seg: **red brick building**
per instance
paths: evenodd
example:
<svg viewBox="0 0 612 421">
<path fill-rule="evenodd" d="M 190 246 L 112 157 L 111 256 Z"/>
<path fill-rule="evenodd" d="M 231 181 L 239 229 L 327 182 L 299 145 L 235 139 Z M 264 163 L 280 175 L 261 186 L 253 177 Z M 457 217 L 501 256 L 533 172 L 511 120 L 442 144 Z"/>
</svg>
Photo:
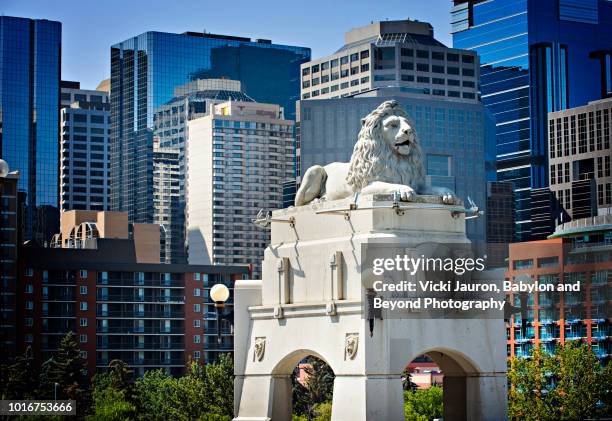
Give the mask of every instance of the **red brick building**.
<svg viewBox="0 0 612 421">
<path fill-rule="evenodd" d="M 597 217 L 581 219 L 560 225 L 552 236 L 545 240 L 511 244 L 509 252 L 509 268 L 505 278 L 514 283 L 537 283 L 544 290 L 546 285 L 573 284 L 580 282 L 580 292 L 537 291 L 527 295 L 524 326 L 520 314 L 513 315 L 507 325 L 507 345 L 508 355 L 526 357 L 533 346 L 542 345 L 546 351 L 553 352 L 556 344 L 561 344 L 569 340 L 579 340 L 589 344 L 600 358 L 607 359 L 612 353 L 612 316 L 610 312 L 612 285 L 612 215 L 602 215 Z M 519 293 L 510 295 L 516 308 L 521 306 Z"/>
</svg>

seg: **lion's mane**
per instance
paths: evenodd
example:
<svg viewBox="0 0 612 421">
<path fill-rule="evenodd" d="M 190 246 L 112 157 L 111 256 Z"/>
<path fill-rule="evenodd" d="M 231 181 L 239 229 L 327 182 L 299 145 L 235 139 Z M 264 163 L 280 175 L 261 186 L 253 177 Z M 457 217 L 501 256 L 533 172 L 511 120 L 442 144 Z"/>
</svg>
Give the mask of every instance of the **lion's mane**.
<svg viewBox="0 0 612 421">
<path fill-rule="evenodd" d="M 401 108 L 398 102 L 394 100 L 384 102 L 369 114 L 365 118 L 351 157 L 349 171 L 346 181 L 352 187 L 353 191 L 359 191 L 372 182 L 377 181 L 406 185 L 415 188 L 424 182 L 425 175 L 422 158 L 422 152 L 418 142 L 413 122 Z M 406 118 L 414 131 L 416 141 L 412 146 L 410 154 L 406 156 L 399 154 L 389 146 L 382 136 L 382 120 L 391 115 L 400 116 Z"/>
</svg>

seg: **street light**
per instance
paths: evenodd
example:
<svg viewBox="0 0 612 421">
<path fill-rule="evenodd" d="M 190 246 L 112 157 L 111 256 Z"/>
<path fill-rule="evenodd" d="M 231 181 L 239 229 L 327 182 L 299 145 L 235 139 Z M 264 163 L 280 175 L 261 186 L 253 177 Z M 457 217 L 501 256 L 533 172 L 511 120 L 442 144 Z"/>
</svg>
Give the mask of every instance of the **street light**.
<svg viewBox="0 0 612 421">
<path fill-rule="evenodd" d="M 59 387 L 59 383 L 55 382 L 54 385 L 54 400 L 57 400 L 57 388 Z"/>
<path fill-rule="evenodd" d="M 227 319 L 234 315 L 230 314 L 222 317 L 223 310 L 225 306 L 225 302 L 229 299 L 230 292 L 227 286 L 223 284 L 216 284 L 211 287 L 210 293 L 210 297 L 214 303 L 216 309 L 217 315 L 217 341 L 220 345 L 222 340 L 221 333 L 221 322 L 222 318 Z"/>
</svg>

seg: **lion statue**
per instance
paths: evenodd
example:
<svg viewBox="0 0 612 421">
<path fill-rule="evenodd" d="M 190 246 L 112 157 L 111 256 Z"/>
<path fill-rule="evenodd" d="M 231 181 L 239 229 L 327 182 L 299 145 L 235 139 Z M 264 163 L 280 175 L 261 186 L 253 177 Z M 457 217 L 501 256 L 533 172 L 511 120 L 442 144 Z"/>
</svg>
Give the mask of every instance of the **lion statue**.
<svg viewBox="0 0 612 421">
<path fill-rule="evenodd" d="M 459 201 L 451 190 L 445 188 L 426 186 L 422 153 L 414 127 L 406 113 L 394 99 L 384 102 L 361 121 L 362 126 L 349 163 L 334 162 L 324 166 L 316 165 L 311 167 L 305 172 L 302 183 L 296 195 L 295 206 L 301 206 L 317 200 L 336 200 L 349 197 L 359 192 L 363 194 L 398 194 L 401 201 L 413 201 L 417 194 L 439 195 L 445 204 L 455 204 Z"/>
</svg>

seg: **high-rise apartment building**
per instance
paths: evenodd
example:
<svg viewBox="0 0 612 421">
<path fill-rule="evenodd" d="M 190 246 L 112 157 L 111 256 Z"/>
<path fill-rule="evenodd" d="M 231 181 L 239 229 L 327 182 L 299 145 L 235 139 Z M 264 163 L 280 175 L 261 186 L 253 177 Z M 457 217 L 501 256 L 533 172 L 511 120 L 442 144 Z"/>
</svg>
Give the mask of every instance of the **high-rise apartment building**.
<svg viewBox="0 0 612 421">
<path fill-rule="evenodd" d="M 547 138 L 548 113 L 582 105 L 612 94 L 612 70 L 610 44 L 612 37 L 612 2 L 599 0 L 494 0 L 454 0 L 452 15 L 453 47 L 474 50 L 480 57 L 480 89 L 482 101 L 496 119 L 497 133 L 493 146 L 496 150 L 496 171 L 498 180 L 512 182 L 515 190 L 515 240 L 522 241 L 531 239 L 531 222 L 530 189 L 548 187 Z"/>
<path fill-rule="evenodd" d="M 25 193 L 18 191 L 19 172 L 10 172 L 7 162 L 2 160 L 0 164 L 0 229 L 2 234 L 0 238 L 0 346 L 2 350 L 0 357 L 0 362 L 5 363 L 16 355 L 17 338 L 16 331 L 16 315 L 18 282 L 17 280 L 18 250 L 22 240 L 23 229 L 22 228 L 24 207 L 23 202 Z"/>
<path fill-rule="evenodd" d="M 18 304 L 18 350 L 22 353 L 29 345 L 38 361 L 45 361 L 53 355 L 67 331 L 74 331 L 90 375 L 105 370 L 112 359 L 120 359 L 130 365 L 139 377 L 147 370 L 161 368 L 173 375 L 183 375 L 185 366 L 190 360 L 211 362 L 219 352 L 232 352 L 232 336 L 225 329 L 220 346 L 217 342 L 217 331 L 212 320 L 216 319 L 208 291 L 215 283 L 224 283 L 232 290 L 233 282 L 248 274 L 248 267 L 206 266 L 159 264 L 160 230 L 156 224 L 128 224 L 127 212 L 70 211 L 62 214 L 62 228 L 53 247 L 24 246 L 20 250 Z M 214 325 L 206 331 L 204 324 L 207 320 Z M 231 298 L 228 307 L 231 312 Z"/>
<path fill-rule="evenodd" d="M 177 149 L 161 148 L 154 148 L 153 167 L 154 181 L 153 185 L 154 217 L 154 223 L 161 226 L 161 253 L 160 258 L 163 263 L 184 263 L 186 259 L 184 241 L 184 207 L 180 198 L 180 188 L 179 153 Z"/>
<path fill-rule="evenodd" d="M 273 44 L 268 40 L 190 32 L 180 34 L 148 32 L 111 46 L 111 209 L 127 211 L 131 222 L 151 222 L 153 218 L 153 141 L 155 126 L 154 117 L 157 110 L 174 98 L 177 87 L 199 79 L 228 79 L 241 81 L 243 91 L 257 101 L 279 104 L 286 109 L 290 119 L 294 116 L 295 100 L 299 98 L 299 78 L 300 64 L 310 59 L 310 48 Z"/>
<path fill-rule="evenodd" d="M 346 97 L 376 89 L 392 87 L 420 98 L 448 98 L 458 101 L 475 102 L 478 92 L 479 68 L 478 58 L 474 52 L 448 48 L 434 38 L 433 29 L 429 23 L 407 20 L 399 21 L 379 21 L 363 27 L 353 29 L 345 34 L 345 44 L 334 54 L 305 63 L 301 67 L 302 82 L 301 99 L 321 99 Z"/>
<path fill-rule="evenodd" d="M 506 267 L 508 255 L 508 244 L 512 243 L 514 238 L 514 198 L 513 187 L 511 183 L 489 181 L 487 184 L 487 199 L 486 212 L 484 216 L 486 223 L 487 261 L 489 267 Z"/>
<path fill-rule="evenodd" d="M 606 359 L 612 355 L 612 342 L 609 306 L 609 292 L 612 287 L 612 257 L 610 250 L 612 243 L 612 214 L 576 220 L 558 226 L 550 239 L 510 244 L 509 266 L 506 278 L 513 282 L 538 282 L 538 291 L 526 296 L 524 311 L 513 315 L 507 325 L 507 346 L 508 356 L 528 357 L 531 349 L 540 344 L 546 352 L 553 353 L 556 345 L 571 340 L 579 340 L 588 344 L 599 358 Z M 560 284 L 575 284 L 580 281 L 580 291 L 551 291 Z M 521 307 L 521 298 L 519 292 L 510 296 L 515 307 Z"/>
<path fill-rule="evenodd" d="M 231 101 L 213 106 L 208 115 L 189 122 L 189 138 L 187 142 L 187 222 L 188 258 L 189 264 L 252 264 L 255 279 L 261 276 L 261 262 L 264 250 L 270 242 L 270 233 L 255 226 L 253 222 L 261 208 L 267 211 L 281 208 L 283 204 L 283 183 L 294 178 L 294 121 L 284 119 L 283 108 L 277 105 L 248 102 L 235 102 Z"/>
<path fill-rule="evenodd" d="M 0 114 L 2 118 L 0 130 L 1 158 L 5 160 L 11 168 L 20 172 L 18 189 L 26 193 L 26 202 L 24 226 L 24 240 L 35 240 L 41 244 L 48 240 L 57 229 L 59 221 L 58 204 L 59 184 L 59 127 L 61 47 L 61 22 L 0 16 Z"/>
<path fill-rule="evenodd" d="M 206 115 L 214 104 L 230 101 L 240 101 L 247 102 L 253 100 L 241 91 L 241 82 L 225 79 L 199 79 L 174 88 L 174 98 L 158 108 L 154 115 L 154 145 L 158 145 L 166 151 L 176 150 L 178 154 L 178 174 L 179 188 L 177 197 L 173 189 L 170 193 L 173 197 L 165 196 L 164 190 L 157 187 L 154 180 L 155 201 L 173 202 L 171 213 L 162 215 L 157 212 L 166 208 L 154 207 L 154 222 L 163 224 L 172 240 L 173 246 L 168 245 L 166 257 L 168 261 L 175 263 L 182 263 L 186 261 L 184 216 L 185 204 L 185 147 L 188 136 L 188 121 Z M 168 223 L 168 218 L 172 218 L 172 223 Z"/>
<path fill-rule="evenodd" d="M 109 147 L 110 115 L 109 93 L 104 91 L 80 89 L 80 82 L 70 82 L 62 81 L 61 90 L 61 101 L 62 105 L 60 123 L 61 127 L 60 152 L 60 207 L 62 212 L 75 209 L 88 210 L 109 210 L 110 151 Z"/>
<path fill-rule="evenodd" d="M 612 98 L 590 102 L 586 105 L 548 114 L 548 154 L 550 189 L 553 193 L 560 209 L 560 223 L 581 217 L 585 211 L 590 213 L 591 201 L 596 208 L 612 208 L 612 105 Z M 595 185 L 592 197 L 590 197 L 589 180 L 594 180 Z M 581 183 L 587 182 L 587 188 L 578 188 Z"/>
</svg>

